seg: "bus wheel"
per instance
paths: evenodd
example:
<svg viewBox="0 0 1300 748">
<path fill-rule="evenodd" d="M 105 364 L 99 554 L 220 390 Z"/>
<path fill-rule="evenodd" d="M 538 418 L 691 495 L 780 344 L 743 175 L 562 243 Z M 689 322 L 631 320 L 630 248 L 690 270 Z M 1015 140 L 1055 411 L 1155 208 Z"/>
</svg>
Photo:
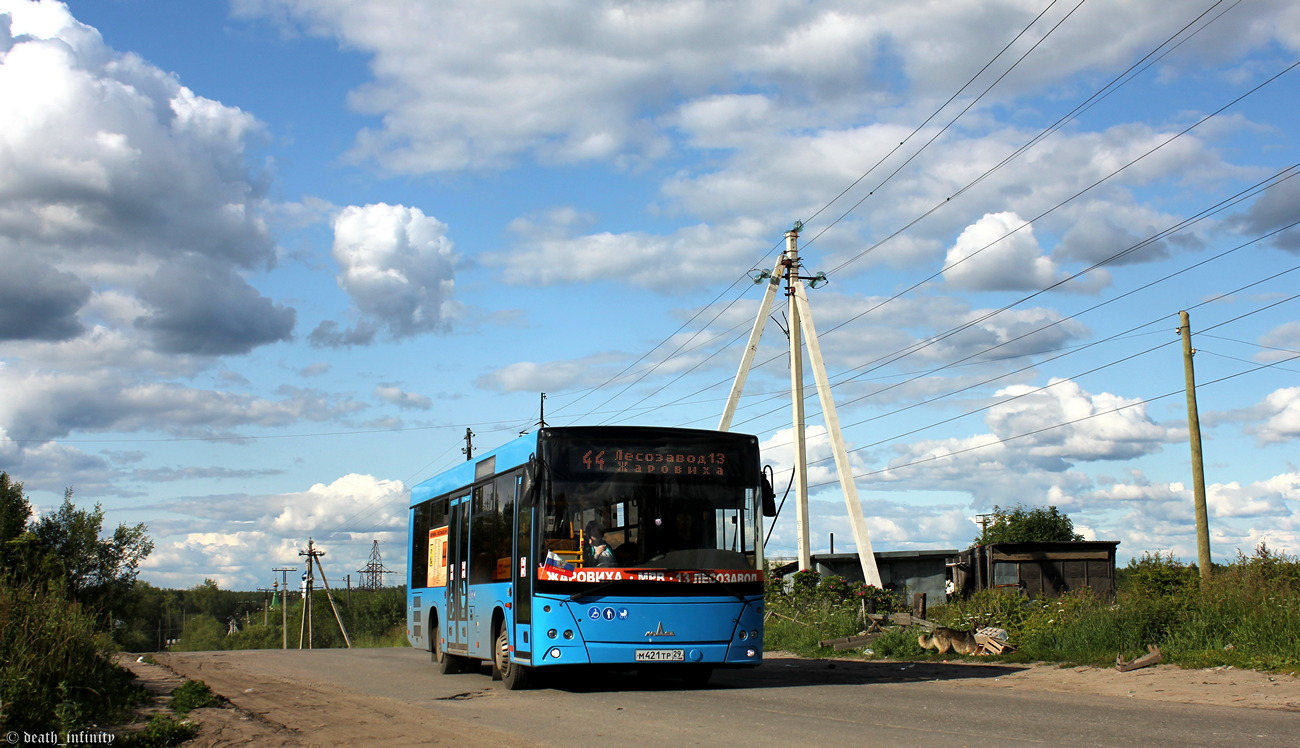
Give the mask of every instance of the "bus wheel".
<svg viewBox="0 0 1300 748">
<path fill-rule="evenodd" d="M 493 666 L 493 679 L 502 681 L 507 690 L 522 690 L 528 688 L 532 678 L 531 668 L 520 664 L 511 662 L 510 658 L 507 626 L 503 623 L 499 629 L 494 649 Z"/>
<path fill-rule="evenodd" d="M 460 674 L 463 670 L 461 657 L 446 653 L 441 626 L 437 626 L 431 651 L 433 658 L 439 665 L 440 673 L 447 675 Z"/>
</svg>

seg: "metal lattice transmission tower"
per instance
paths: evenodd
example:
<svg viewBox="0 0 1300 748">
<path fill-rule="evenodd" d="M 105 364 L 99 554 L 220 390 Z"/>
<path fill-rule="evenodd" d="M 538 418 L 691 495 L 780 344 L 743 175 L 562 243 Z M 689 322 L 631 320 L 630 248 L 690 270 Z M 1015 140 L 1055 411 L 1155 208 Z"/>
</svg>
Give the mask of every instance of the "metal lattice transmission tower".
<svg viewBox="0 0 1300 748">
<path fill-rule="evenodd" d="M 363 568 L 356 571 L 361 575 L 358 586 L 359 589 L 378 589 L 385 586 L 384 575 L 397 573 L 384 568 L 378 540 L 374 540 L 368 563 Z"/>
</svg>

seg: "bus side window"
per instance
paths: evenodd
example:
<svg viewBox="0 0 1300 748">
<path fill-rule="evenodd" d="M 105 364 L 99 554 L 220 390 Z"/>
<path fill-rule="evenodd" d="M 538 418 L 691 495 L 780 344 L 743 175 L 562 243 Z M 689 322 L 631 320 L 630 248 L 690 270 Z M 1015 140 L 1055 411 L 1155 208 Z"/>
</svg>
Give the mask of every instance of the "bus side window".
<svg viewBox="0 0 1300 748">
<path fill-rule="evenodd" d="M 496 581 L 504 581 L 510 579 L 512 567 L 511 563 L 512 535 L 510 529 L 513 525 L 515 509 L 522 470 L 517 469 L 499 476 L 495 479 L 496 513 L 495 564 L 492 577 Z"/>
<path fill-rule="evenodd" d="M 473 510 L 470 538 L 470 560 L 469 583 L 491 582 L 495 574 L 496 564 L 497 537 L 503 530 L 496 509 L 495 492 L 493 483 L 489 482 L 476 486 L 473 490 L 472 502 Z"/>
<path fill-rule="evenodd" d="M 427 575 L 429 515 L 429 510 L 432 502 L 424 502 L 412 508 L 411 567 L 411 577 L 410 582 L 411 588 L 422 588 L 427 586 Z"/>
</svg>

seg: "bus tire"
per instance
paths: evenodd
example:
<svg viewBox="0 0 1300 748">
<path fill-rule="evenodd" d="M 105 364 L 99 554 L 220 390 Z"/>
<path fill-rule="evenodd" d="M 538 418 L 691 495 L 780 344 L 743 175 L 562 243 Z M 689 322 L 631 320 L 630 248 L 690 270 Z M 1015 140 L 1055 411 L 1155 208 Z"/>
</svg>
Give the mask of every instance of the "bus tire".
<svg viewBox="0 0 1300 748">
<path fill-rule="evenodd" d="M 445 644 L 441 626 L 437 626 L 431 651 L 433 658 L 438 664 L 440 672 L 445 675 L 459 674 L 464 670 L 461 657 L 449 654 L 445 650 Z"/>
<path fill-rule="evenodd" d="M 507 626 L 503 622 L 499 628 L 493 652 L 493 669 L 492 674 L 493 680 L 500 680 L 507 690 L 522 690 L 528 688 L 532 680 L 532 668 L 518 663 L 511 662 L 510 658 Z"/>
</svg>

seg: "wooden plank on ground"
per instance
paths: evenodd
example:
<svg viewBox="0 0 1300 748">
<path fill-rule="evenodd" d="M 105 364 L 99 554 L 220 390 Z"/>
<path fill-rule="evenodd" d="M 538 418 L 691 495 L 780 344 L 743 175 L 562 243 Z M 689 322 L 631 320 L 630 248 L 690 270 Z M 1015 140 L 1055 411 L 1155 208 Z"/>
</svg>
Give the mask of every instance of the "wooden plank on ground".
<svg viewBox="0 0 1300 748">
<path fill-rule="evenodd" d="M 1127 662 L 1123 660 L 1122 655 L 1117 655 L 1116 662 L 1116 669 L 1120 672 L 1126 672 L 1150 666 L 1160 662 L 1162 659 L 1162 654 L 1156 645 L 1148 645 L 1148 654 L 1139 657 Z"/>
</svg>

